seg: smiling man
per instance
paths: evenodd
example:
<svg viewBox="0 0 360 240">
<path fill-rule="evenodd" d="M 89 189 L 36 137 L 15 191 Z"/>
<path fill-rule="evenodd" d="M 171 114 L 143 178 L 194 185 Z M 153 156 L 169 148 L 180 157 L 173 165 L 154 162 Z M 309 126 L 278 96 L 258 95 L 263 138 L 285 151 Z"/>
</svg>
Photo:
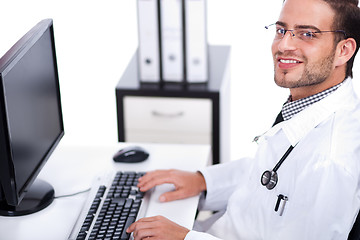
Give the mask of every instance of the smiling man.
<svg viewBox="0 0 360 240">
<path fill-rule="evenodd" d="M 269 31 L 274 30 L 275 34 L 272 49 L 274 64 L 274 77 L 276 84 L 290 90 L 290 96 L 284 105 L 272 128 L 260 138 L 256 156 L 206 168 L 194 173 L 174 170 L 165 170 L 149 172 L 139 180 L 139 190 L 146 191 L 159 184 L 174 183 L 175 191 L 162 194 L 159 201 L 170 201 L 196 195 L 202 193 L 200 208 L 218 211 L 210 220 L 197 224 L 193 230 L 186 229 L 160 216 L 141 219 L 130 226 L 127 231 L 133 233 L 135 239 L 184 239 L 188 240 L 213 239 L 249 239 L 334 240 L 347 239 L 360 208 L 360 102 L 354 91 L 352 83 L 352 69 L 354 58 L 360 45 L 360 11 L 358 7 L 358 0 L 286 0 L 277 22 L 266 27 Z"/>
<path fill-rule="evenodd" d="M 292 100 L 295 100 L 309 96 L 329 88 L 342 82 L 346 73 L 347 62 L 353 55 L 356 48 L 356 41 L 352 38 L 347 38 L 345 30 L 337 29 L 338 25 L 328 19 L 335 19 L 336 12 L 331 10 L 330 2 L 336 8 L 340 9 L 339 3 L 348 1 L 340 1 L 321 1 L 315 6 L 311 8 L 307 8 L 311 2 L 306 1 L 300 6 L 296 3 L 285 3 L 279 19 L 275 25 L 276 29 L 276 33 L 272 48 L 275 66 L 275 81 L 280 87 L 290 88 Z M 331 11 L 323 11 L 327 9 Z"/>
</svg>

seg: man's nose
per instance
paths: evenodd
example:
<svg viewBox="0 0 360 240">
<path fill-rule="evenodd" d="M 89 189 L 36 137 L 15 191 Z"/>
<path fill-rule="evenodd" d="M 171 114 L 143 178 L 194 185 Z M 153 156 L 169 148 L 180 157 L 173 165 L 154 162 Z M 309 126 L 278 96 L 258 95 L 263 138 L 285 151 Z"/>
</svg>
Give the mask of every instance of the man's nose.
<svg viewBox="0 0 360 240">
<path fill-rule="evenodd" d="M 278 44 L 278 50 L 281 52 L 292 50 L 294 50 L 297 48 L 296 37 L 292 31 L 287 31 L 284 35 L 282 39 L 281 38 Z"/>
</svg>

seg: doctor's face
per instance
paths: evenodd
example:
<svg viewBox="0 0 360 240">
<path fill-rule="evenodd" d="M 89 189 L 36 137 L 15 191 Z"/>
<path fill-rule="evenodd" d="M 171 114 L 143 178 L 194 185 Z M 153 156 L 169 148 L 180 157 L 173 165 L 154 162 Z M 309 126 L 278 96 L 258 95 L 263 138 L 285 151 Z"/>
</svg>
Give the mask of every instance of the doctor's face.
<svg viewBox="0 0 360 240">
<path fill-rule="evenodd" d="M 332 26 L 334 15 L 333 11 L 323 0 L 287 0 L 284 4 L 278 21 L 274 27 L 277 31 L 272 46 L 272 51 L 274 63 L 275 79 L 276 84 L 282 87 L 289 88 L 298 88 L 316 85 L 322 83 L 330 76 L 334 68 L 334 55 L 335 51 L 334 34 L 340 34 L 331 32 L 317 33 L 312 32 L 333 30 Z"/>
</svg>

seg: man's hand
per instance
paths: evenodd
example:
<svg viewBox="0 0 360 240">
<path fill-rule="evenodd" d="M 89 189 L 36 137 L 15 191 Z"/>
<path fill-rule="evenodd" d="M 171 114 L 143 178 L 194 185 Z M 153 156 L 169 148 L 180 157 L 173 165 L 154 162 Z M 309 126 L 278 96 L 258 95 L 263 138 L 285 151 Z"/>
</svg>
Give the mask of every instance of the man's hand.
<svg viewBox="0 0 360 240">
<path fill-rule="evenodd" d="M 144 192 L 158 185 L 169 183 L 175 185 L 175 191 L 165 193 L 160 196 L 159 200 L 162 202 L 173 201 L 173 200 L 182 199 L 189 197 L 195 196 L 206 189 L 206 185 L 205 180 L 203 176 L 200 172 L 191 172 L 176 170 L 158 170 L 149 172 L 139 179 L 138 186 L 140 190 Z"/>
<path fill-rule="evenodd" d="M 190 230 L 177 224 L 162 216 L 156 216 L 154 217 L 143 218 L 134 223 L 130 225 L 126 232 L 130 233 L 133 232 L 134 240 L 143 240 L 141 239 L 149 240 L 153 239 L 162 240 L 168 239 L 169 240 L 183 240 L 186 236 L 189 231 Z"/>
</svg>

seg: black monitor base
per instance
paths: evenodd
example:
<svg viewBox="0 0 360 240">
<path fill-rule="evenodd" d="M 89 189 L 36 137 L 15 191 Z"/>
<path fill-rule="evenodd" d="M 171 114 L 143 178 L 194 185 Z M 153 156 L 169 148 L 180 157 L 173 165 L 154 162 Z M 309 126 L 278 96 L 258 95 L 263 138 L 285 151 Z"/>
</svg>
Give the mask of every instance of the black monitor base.
<svg viewBox="0 0 360 240">
<path fill-rule="evenodd" d="M 38 179 L 36 179 L 22 200 L 18 206 L 9 206 L 4 202 L 0 202 L 0 216 L 19 216 L 26 215 L 37 212 L 45 208 L 51 204 L 54 198 L 54 188 L 50 184 L 45 181 Z"/>
</svg>

